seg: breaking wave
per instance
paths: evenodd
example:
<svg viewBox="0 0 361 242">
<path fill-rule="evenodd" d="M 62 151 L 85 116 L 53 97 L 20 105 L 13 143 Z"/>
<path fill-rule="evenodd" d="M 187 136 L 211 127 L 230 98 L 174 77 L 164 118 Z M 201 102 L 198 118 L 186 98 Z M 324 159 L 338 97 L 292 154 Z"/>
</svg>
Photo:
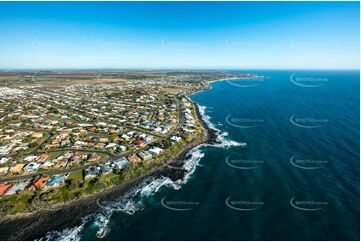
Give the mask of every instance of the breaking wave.
<svg viewBox="0 0 361 242">
<path fill-rule="evenodd" d="M 163 176 L 159 178 L 149 178 L 125 194 L 109 204 L 103 203 L 98 200 L 98 205 L 100 206 L 100 210 L 83 218 L 80 225 L 72 228 L 67 228 L 60 231 L 52 231 L 47 233 L 41 240 L 60 240 L 62 241 L 67 240 L 69 241 L 80 240 L 82 233 L 87 226 L 87 225 L 96 226 L 97 230 L 96 235 L 100 239 L 105 237 L 108 231 L 108 225 L 112 215 L 117 212 L 131 215 L 138 211 L 139 211 L 145 208 L 144 199 L 153 195 L 159 191 L 163 187 L 171 188 L 175 190 L 179 190 L 183 184 L 186 184 L 196 169 L 199 164 L 199 161 L 205 156 L 201 149 L 205 145 L 200 145 L 190 150 L 187 155 L 182 168 L 187 171 L 183 179 L 173 181 L 169 178 Z"/>
<path fill-rule="evenodd" d="M 204 147 L 203 143 L 202 145 L 197 146 L 192 149 L 188 152 L 189 158 L 186 159 L 182 168 L 186 170 L 187 172 L 185 175 L 183 180 L 180 180 L 180 182 L 184 184 L 187 183 L 191 176 L 195 171 L 197 166 L 199 166 L 199 161 L 204 157 L 204 153 L 201 150 L 202 147 Z"/>
<path fill-rule="evenodd" d="M 42 238 L 39 240 L 52 240 L 71 241 L 76 241 L 80 240 L 81 236 L 80 236 L 86 224 L 89 219 L 90 215 L 84 217 L 81 222 L 81 225 L 71 228 L 67 228 L 61 231 L 53 231 L 49 232 Z"/>
<path fill-rule="evenodd" d="M 131 215 L 138 211 L 139 211 L 145 208 L 144 199 L 153 195 L 158 192 L 162 188 L 171 188 L 178 191 L 184 184 L 186 184 L 199 165 L 199 161 L 205 156 L 202 150 L 203 147 L 211 147 L 228 148 L 232 146 L 246 146 L 246 143 L 241 143 L 227 139 L 228 132 L 223 132 L 219 129 L 215 127 L 211 121 L 209 116 L 205 114 L 206 107 L 198 105 L 201 116 L 203 120 L 209 128 L 215 130 L 217 135 L 216 139 L 217 143 L 212 145 L 206 144 L 199 145 L 191 149 L 187 154 L 182 167 L 186 172 L 184 178 L 179 180 L 173 181 L 169 177 L 150 178 L 144 181 L 116 200 L 108 204 L 105 203 L 98 200 L 98 204 L 100 207 L 99 211 L 84 217 L 79 226 L 64 229 L 60 231 L 50 231 L 40 240 L 67 240 L 69 241 L 80 240 L 84 229 L 88 226 L 95 226 L 97 229 L 96 236 L 101 239 L 105 237 L 109 229 L 108 225 L 112 215 L 115 213 L 122 213 Z"/>
<path fill-rule="evenodd" d="M 229 134 L 228 132 L 222 131 L 216 127 L 215 126 L 210 120 L 212 118 L 205 113 L 206 109 L 206 107 L 204 106 L 198 105 L 199 112 L 204 122 L 208 127 L 208 128 L 213 129 L 216 133 L 217 137 L 216 138 L 217 143 L 215 144 L 209 145 L 213 147 L 224 148 L 229 148 L 233 146 L 239 146 L 244 147 L 248 145 L 246 143 L 242 143 L 235 141 L 231 140 L 227 138 Z"/>
</svg>

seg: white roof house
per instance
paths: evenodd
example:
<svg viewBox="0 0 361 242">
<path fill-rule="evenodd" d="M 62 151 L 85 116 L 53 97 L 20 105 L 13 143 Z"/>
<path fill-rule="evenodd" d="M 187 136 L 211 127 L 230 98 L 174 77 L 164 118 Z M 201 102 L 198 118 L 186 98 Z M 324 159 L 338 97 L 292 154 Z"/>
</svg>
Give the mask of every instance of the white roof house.
<svg viewBox="0 0 361 242">
<path fill-rule="evenodd" d="M 9 171 L 9 167 L 0 167 L 0 174 L 4 175 L 8 173 Z"/>
<path fill-rule="evenodd" d="M 4 164 L 10 160 L 10 158 L 8 158 L 4 157 L 0 159 L 0 164 Z"/>
<path fill-rule="evenodd" d="M 116 143 L 110 143 L 106 145 L 105 148 L 113 148 L 118 146 L 118 144 Z"/>
<path fill-rule="evenodd" d="M 36 172 L 40 167 L 40 164 L 33 162 L 32 162 L 28 164 L 23 168 L 25 172 L 30 173 Z"/>
<path fill-rule="evenodd" d="M 122 159 L 117 160 L 113 162 L 114 166 L 119 169 L 123 169 L 127 166 L 129 162 L 126 158 L 122 158 Z"/>
<path fill-rule="evenodd" d="M 26 157 L 25 156 L 24 161 L 30 162 L 33 161 L 39 157 L 37 156 L 31 155 Z"/>
<path fill-rule="evenodd" d="M 95 166 L 90 166 L 86 169 L 85 170 L 85 179 L 98 176 L 100 172 L 100 168 Z"/>
<path fill-rule="evenodd" d="M 173 136 L 172 135 L 171 140 L 177 142 L 181 140 L 181 137 L 177 136 Z"/>
<path fill-rule="evenodd" d="M 148 152 L 154 157 L 155 157 L 160 154 L 160 153 L 164 150 L 158 147 L 154 147 L 148 150 Z"/>
</svg>

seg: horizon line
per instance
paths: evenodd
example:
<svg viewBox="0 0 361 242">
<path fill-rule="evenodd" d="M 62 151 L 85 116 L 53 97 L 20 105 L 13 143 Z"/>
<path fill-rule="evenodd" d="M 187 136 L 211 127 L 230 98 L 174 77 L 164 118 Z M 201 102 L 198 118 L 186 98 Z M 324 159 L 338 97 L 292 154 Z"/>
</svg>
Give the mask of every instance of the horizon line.
<svg viewBox="0 0 361 242">
<path fill-rule="evenodd" d="M 34 71 L 49 71 L 70 70 L 83 71 L 88 70 L 86 71 L 93 70 L 104 70 L 102 71 L 111 70 L 117 70 L 121 71 L 126 70 L 151 70 L 155 71 L 174 70 L 314 70 L 337 71 L 350 70 L 356 71 L 360 71 L 360 68 L 246 68 L 238 67 L 240 68 L 234 67 L 198 67 L 194 68 L 184 67 L 122 67 L 90 67 L 86 68 L 74 67 L 70 67 L 48 68 L 4 68 L 0 67 L 0 71 L 2 72 L 25 71 L 29 70 Z"/>
</svg>

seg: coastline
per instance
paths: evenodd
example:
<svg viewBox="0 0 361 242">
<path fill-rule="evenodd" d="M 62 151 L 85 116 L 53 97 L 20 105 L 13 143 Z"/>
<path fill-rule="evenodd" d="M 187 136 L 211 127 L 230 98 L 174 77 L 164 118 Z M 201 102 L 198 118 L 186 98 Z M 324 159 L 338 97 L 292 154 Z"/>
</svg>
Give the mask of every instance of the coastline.
<svg viewBox="0 0 361 242">
<path fill-rule="evenodd" d="M 207 82 L 208 84 L 222 81 L 232 80 L 247 79 L 253 79 L 268 78 L 265 76 L 251 75 L 253 76 L 239 77 L 232 77 L 219 79 L 213 80 Z"/>
<path fill-rule="evenodd" d="M 260 76 L 254 75 L 256 76 L 248 77 L 234 77 L 218 79 L 214 80 L 206 81 L 207 88 L 195 91 L 195 92 L 188 94 L 191 95 L 204 91 L 212 89 L 212 86 L 210 84 L 223 81 L 239 80 L 242 79 L 254 79 L 265 78 L 269 78 L 265 76 Z"/>
<path fill-rule="evenodd" d="M 50 209 L 44 209 L 28 214 L 20 214 L 0 217 L 0 240 L 33 240 L 38 239 L 45 235 L 48 231 L 57 230 L 78 225 L 83 217 L 96 211 L 101 208 L 98 203 L 100 199 L 109 201 L 113 201 L 148 179 L 153 178 L 158 178 L 163 176 L 168 177 L 174 181 L 179 180 L 183 180 L 187 171 L 181 168 L 189 151 L 198 146 L 205 143 L 212 144 L 217 143 L 217 131 L 209 127 L 203 119 L 197 104 L 191 101 L 195 109 L 197 117 L 201 125 L 202 132 L 195 140 L 187 144 L 171 159 L 162 165 L 153 169 L 146 173 L 136 178 L 130 180 L 122 184 L 113 186 L 99 192 L 83 197 L 79 199 L 56 205 Z M 187 94 L 187 99 L 191 95 L 199 91 Z M 198 90 L 203 91 L 210 89 L 210 84 L 207 89 Z"/>
</svg>

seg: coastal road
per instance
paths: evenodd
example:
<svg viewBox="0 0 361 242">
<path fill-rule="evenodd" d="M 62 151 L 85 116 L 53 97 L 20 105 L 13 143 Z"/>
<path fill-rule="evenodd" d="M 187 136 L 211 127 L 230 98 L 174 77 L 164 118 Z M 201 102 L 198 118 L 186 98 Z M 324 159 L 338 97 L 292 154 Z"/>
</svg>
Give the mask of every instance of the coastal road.
<svg viewBox="0 0 361 242">
<path fill-rule="evenodd" d="M 33 173 L 29 174 L 6 177 L 0 178 L 0 183 L 17 181 L 20 180 L 31 179 L 36 176 L 43 175 L 62 175 L 62 174 L 78 172 L 89 167 L 90 166 L 98 164 L 103 164 L 112 160 L 121 159 L 133 154 L 149 149 L 155 142 L 146 145 L 135 151 L 129 151 L 125 152 L 120 155 L 115 155 L 109 152 L 105 151 L 94 150 L 80 149 L 74 149 L 70 148 L 64 149 L 59 149 L 48 151 L 47 152 L 71 151 L 89 152 L 93 152 L 102 153 L 108 155 L 111 157 L 107 160 L 91 163 L 76 167 L 69 168 L 58 170 L 47 170 Z M 181 112 L 181 106 L 178 102 L 178 122 L 173 132 L 167 135 L 163 136 L 164 140 L 176 134 L 184 122 L 184 118 Z M 39 151 L 33 153 L 44 153 Z"/>
<path fill-rule="evenodd" d="M 135 151 L 130 151 L 126 152 L 121 155 L 117 156 L 114 155 L 110 156 L 110 159 L 102 161 L 91 163 L 90 163 L 80 166 L 58 170 L 46 170 L 29 174 L 6 177 L 0 178 L 0 183 L 7 182 L 9 182 L 34 178 L 35 176 L 44 175 L 62 175 L 62 174 L 78 172 L 89 167 L 90 166 L 96 165 L 103 164 L 112 160 L 121 159 L 126 157 L 132 154 L 149 149 L 150 145 L 147 145 Z M 89 152 L 89 150 L 68 149 L 64 149 L 67 150 Z M 54 152 L 59 151 L 65 151 L 63 150 L 54 150 L 50 152 Z M 107 154 L 107 152 L 101 152 L 99 153 L 103 153 Z"/>
<path fill-rule="evenodd" d="M 32 154 L 48 153 L 59 152 L 69 151 L 80 152 L 89 152 L 105 154 L 109 156 L 111 158 L 117 157 L 118 156 L 110 152 L 106 151 L 99 150 L 85 149 L 67 148 L 63 148 L 65 149 L 61 149 L 45 150 L 39 150 L 35 152 L 32 152 Z"/>
</svg>

